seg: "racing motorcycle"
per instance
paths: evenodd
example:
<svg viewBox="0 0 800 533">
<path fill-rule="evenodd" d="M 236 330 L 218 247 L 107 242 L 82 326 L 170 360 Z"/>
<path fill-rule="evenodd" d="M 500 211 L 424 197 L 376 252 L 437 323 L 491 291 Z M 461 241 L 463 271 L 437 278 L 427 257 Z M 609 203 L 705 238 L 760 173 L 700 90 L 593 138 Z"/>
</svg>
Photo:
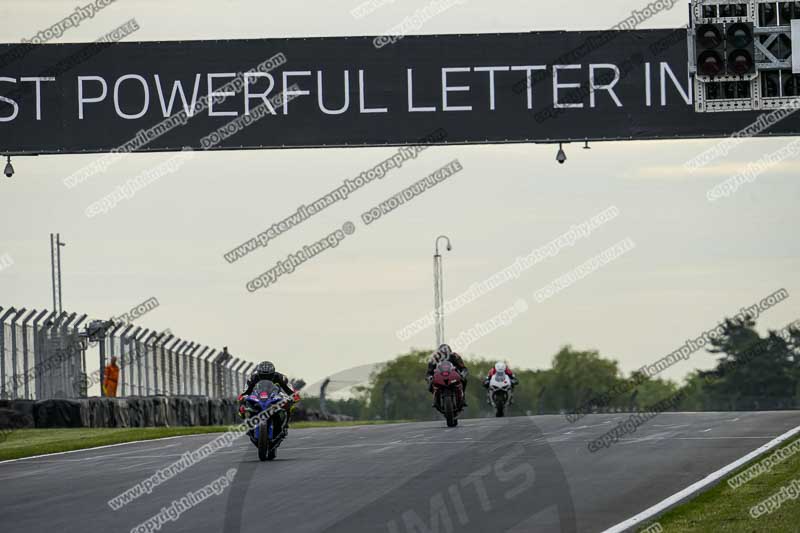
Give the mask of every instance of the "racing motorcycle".
<svg viewBox="0 0 800 533">
<path fill-rule="evenodd" d="M 458 420 L 458 416 L 464 408 L 464 397 L 462 380 L 461 376 L 453 364 L 448 361 L 442 361 L 435 368 L 432 382 L 434 393 L 434 405 L 437 410 L 445 416 L 448 428 L 457 426 Z"/>
<path fill-rule="evenodd" d="M 503 417 L 505 413 L 505 409 L 506 405 L 511 403 L 513 395 L 511 378 L 504 372 L 496 372 L 489 381 L 488 392 L 488 401 L 495 409 L 496 417 Z"/>
<path fill-rule="evenodd" d="M 259 459 L 263 461 L 275 459 L 278 448 L 286 436 L 290 410 L 296 399 L 283 393 L 280 388 L 270 383 L 263 387 L 259 384 L 260 390 L 246 397 L 244 403 L 245 410 L 248 419 L 257 417 L 260 421 L 248 433 L 253 444 L 257 447 Z"/>
</svg>

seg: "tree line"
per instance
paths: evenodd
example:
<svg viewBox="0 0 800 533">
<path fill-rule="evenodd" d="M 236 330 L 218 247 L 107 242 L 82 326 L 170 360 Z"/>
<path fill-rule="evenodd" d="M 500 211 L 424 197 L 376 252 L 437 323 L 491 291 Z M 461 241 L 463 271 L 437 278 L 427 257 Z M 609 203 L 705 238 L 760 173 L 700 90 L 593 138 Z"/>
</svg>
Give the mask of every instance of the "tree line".
<svg viewBox="0 0 800 533">
<path fill-rule="evenodd" d="M 755 320 L 746 316 L 725 320 L 722 325 L 723 333 L 711 341 L 707 353 L 716 359 L 716 366 L 710 370 L 694 370 L 680 383 L 656 376 L 646 377 L 640 372 L 624 373 L 616 360 L 604 357 L 596 350 L 578 350 L 569 345 L 563 347 L 554 355 L 549 369 L 522 369 L 514 367 L 514 358 L 505 358 L 520 381 L 514 392 L 514 404 L 509 407 L 507 415 L 564 414 L 572 421 L 594 412 L 638 411 L 669 399 L 680 399 L 674 403 L 676 411 L 712 411 L 800 409 L 800 320 L 778 332 L 770 330 L 764 338 L 755 329 Z M 346 400 L 328 400 L 326 410 L 360 419 L 425 420 L 439 419 L 438 415 L 431 407 L 431 398 L 424 379 L 431 350 L 414 349 L 389 361 L 372 374 L 369 384 L 358 389 L 354 397 Z M 497 360 L 472 356 L 464 358 L 470 370 L 465 417 L 494 416 L 481 382 Z M 317 399 L 303 400 L 310 407 L 318 406 Z"/>
</svg>

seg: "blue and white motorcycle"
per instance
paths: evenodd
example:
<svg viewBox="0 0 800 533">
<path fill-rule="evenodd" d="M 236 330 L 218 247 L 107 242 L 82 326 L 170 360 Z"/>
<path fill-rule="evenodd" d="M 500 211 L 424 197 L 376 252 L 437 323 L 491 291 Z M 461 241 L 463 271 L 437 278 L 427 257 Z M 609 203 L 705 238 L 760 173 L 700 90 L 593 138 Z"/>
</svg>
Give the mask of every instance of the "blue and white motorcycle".
<svg viewBox="0 0 800 533">
<path fill-rule="evenodd" d="M 296 393 L 294 398 L 287 395 L 278 387 L 271 384 L 265 385 L 259 383 L 259 390 L 245 398 L 244 405 L 248 419 L 259 418 L 258 424 L 248 432 L 252 442 L 258 449 L 258 456 L 261 461 L 274 460 L 276 456 L 278 448 L 286 436 L 291 406 L 300 399 Z"/>
</svg>

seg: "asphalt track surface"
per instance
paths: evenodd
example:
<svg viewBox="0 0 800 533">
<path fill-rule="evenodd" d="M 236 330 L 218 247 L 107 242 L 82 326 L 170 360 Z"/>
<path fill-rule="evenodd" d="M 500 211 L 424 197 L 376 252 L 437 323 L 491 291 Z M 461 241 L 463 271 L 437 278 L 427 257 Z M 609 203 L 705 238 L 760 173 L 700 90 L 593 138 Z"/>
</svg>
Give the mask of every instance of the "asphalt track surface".
<svg viewBox="0 0 800 533">
<path fill-rule="evenodd" d="M 561 416 L 462 420 L 457 428 L 449 429 L 441 422 L 317 429 L 292 429 L 273 462 L 259 462 L 255 448 L 242 438 L 114 512 L 107 501 L 216 436 L 203 435 L 131 444 L 0 464 L 0 529 L 4 532 L 128 532 L 176 500 L 237 468 L 235 478 L 228 488 L 152 531 L 177 532 L 437 532 L 601 531 L 632 516 L 736 460 L 800 424 L 800 413 L 777 412 L 769 413 L 664 413 L 610 447 L 591 454 L 586 445 L 622 421 L 627 415 L 590 415 L 571 425 Z"/>
</svg>

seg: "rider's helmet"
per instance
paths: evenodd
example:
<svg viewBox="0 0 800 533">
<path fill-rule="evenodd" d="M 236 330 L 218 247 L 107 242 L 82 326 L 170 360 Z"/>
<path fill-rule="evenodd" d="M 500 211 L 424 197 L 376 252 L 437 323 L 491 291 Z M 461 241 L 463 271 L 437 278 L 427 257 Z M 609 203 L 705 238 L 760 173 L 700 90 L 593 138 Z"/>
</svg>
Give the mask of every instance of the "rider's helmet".
<svg viewBox="0 0 800 533">
<path fill-rule="evenodd" d="M 501 375 L 505 374 L 506 370 L 507 367 L 505 363 L 501 362 L 497 362 L 494 366 L 496 373 Z"/>
<path fill-rule="evenodd" d="M 269 361 L 263 361 L 256 366 L 255 372 L 258 374 L 273 374 L 275 371 L 275 367 L 273 363 Z"/>
<path fill-rule="evenodd" d="M 452 350 L 450 348 L 447 344 L 442 344 L 432 355 L 432 360 L 437 364 L 449 360 L 450 355 L 452 354 Z"/>
</svg>

